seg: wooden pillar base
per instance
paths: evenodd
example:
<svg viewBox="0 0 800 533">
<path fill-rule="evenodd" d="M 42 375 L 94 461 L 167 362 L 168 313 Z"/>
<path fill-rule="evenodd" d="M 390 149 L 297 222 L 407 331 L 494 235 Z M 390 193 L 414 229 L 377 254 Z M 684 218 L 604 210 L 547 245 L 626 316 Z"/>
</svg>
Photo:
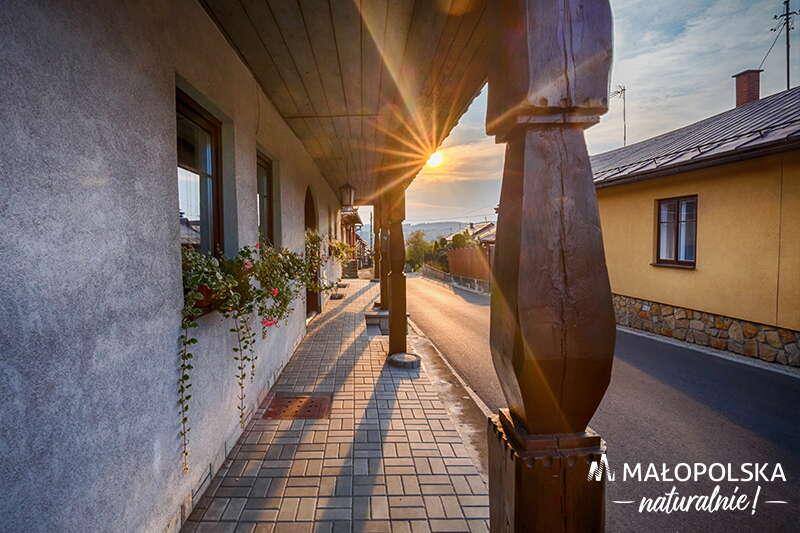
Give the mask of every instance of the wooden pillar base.
<svg viewBox="0 0 800 533">
<path fill-rule="evenodd" d="M 605 449 L 605 443 L 600 436 L 590 429 L 580 433 L 541 435 L 528 435 L 521 425 L 514 423 L 507 409 L 501 409 L 499 414 L 488 419 L 490 526 L 492 533 L 519 531 L 556 533 L 577 532 L 603 532 L 605 524 L 605 481 L 589 480 L 589 469 L 593 461 L 600 462 Z"/>
</svg>

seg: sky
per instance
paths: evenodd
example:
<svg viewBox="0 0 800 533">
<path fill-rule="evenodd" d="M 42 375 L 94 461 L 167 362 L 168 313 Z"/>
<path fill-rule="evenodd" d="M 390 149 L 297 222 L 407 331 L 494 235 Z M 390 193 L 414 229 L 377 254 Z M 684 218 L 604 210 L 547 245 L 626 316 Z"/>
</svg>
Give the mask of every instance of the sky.
<svg viewBox="0 0 800 533">
<path fill-rule="evenodd" d="M 624 84 L 627 88 L 628 145 L 697 121 L 734 107 L 734 81 L 730 76 L 745 69 L 758 67 L 776 35 L 769 30 L 776 24 L 772 16 L 783 9 L 782 0 L 611 0 L 614 17 L 615 53 L 611 85 Z M 424 167 L 407 191 L 407 222 L 447 220 L 477 221 L 492 217 L 499 198 L 504 146 L 485 134 L 485 120 L 487 91 L 485 87 L 442 145 L 443 164 L 435 168 Z M 585 132 L 590 155 L 622 146 L 622 103 L 615 98 L 600 123 Z M 765 96 L 785 89 L 785 38 L 781 36 L 763 67 L 761 93 Z M 792 34 L 792 87 L 800 82 L 800 30 Z M 792 9 L 800 9 L 800 0 L 793 0 Z M 363 210 L 362 219 L 369 221 L 369 210 Z"/>
</svg>

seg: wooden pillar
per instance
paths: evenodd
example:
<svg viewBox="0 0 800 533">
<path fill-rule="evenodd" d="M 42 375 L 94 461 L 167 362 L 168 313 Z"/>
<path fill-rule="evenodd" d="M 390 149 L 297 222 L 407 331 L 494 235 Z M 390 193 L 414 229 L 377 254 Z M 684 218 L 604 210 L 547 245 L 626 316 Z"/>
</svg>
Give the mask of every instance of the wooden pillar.
<svg viewBox="0 0 800 533">
<path fill-rule="evenodd" d="M 373 226 L 371 230 L 373 233 L 373 280 L 380 280 L 380 265 L 381 261 L 380 242 L 380 200 L 379 198 L 375 200 L 373 207 Z"/>
<path fill-rule="evenodd" d="M 407 349 L 407 316 L 406 293 L 406 278 L 404 273 L 405 261 L 405 245 L 402 225 L 405 217 L 405 190 L 399 187 L 395 187 L 387 195 L 388 205 L 385 213 L 389 227 L 389 263 L 390 267 L 389 278 L 389 355 L 406 353 Z"/>
<path fill-rule="evenodd" d="M 381 207 L 380 212 L 380 253 L 381 257 L 380 266 L 380 309 L 385 311 L 389 310 L 390 301 L 391 297 L 389 291 L 389 276 L 391 257 L 391 251 L 389 243 L 389 228 L 388 215 L 389 205 L 386 192 L 381 196 L 380 203 Z"/>
<path fill-rule="evenodd" d="M 587 426 L 609 384 L 614 349 L 615 325 L 592 173 L 582 132 L 607 111 L 608 83 L 612 49 L 612 19 L 608 0 L 520 0 L 513 2 L 489 2 L 490 22 L 489 100 L 487 114 L 487 132 L 507 144 L 494 255 L 490 339 L 493 362 L 509 408 L 489 420 L 491 531 L 602 531 L 604 527 L 604 480 L 587 479 L 591 463 L 601 460 L 606 444 Z"/>
</svg>

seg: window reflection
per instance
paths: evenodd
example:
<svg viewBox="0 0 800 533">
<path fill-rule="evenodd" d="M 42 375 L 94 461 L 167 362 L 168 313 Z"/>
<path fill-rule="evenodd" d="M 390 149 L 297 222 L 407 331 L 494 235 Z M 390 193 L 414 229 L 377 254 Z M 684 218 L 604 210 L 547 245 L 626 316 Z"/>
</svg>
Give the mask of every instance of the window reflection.
<svg viewBox="0 0 800 533">
<path fill-rule="evenodd" d="M 193 246 L 203 251 L 210 253 L 221 247 L 219 233 L 215 227 L 216 202 L 220 201 L 215 196 L 215 142 L 218 137 L 218 126 L 209 117 L 205 116 L 205 112 L 186 96 L 179 92 L 178 97 L 177 128 L 177 169 L 180 233 L 180 244 Z"/>
<path fill-rule="evenodd" d="M 659 244 L 660 242 L 659 258 L 663 260 L 675 260 L 675 202 L 662 202 L 660 206 L 660 235 Z"/>
<path fill-rule="evenodd" d="M 696 199 L 688 199 L 686 200 L 681 200 L 680 205 L 679 240 L 678 245 L 679 255 L 678 259 L 681 261 L 695 261 L 696 225 Z"/>
<path fill-rule="evenodd" d="M 259 154 L 257 160 L 257 194 L 256 198 L 259 227 L 259 238 L 270 244 L 274 244 L 274 206 L 272 176 L 273 169 L 271 160 L 263 155 Z"/>
<path fill-rule="evenodd" d="M 659 263 L 694 266 L 696 258 L 697 197 L 690 197 L 659 200 L 658 205 L 658 254 L 657 259 Z"/>
</svg>

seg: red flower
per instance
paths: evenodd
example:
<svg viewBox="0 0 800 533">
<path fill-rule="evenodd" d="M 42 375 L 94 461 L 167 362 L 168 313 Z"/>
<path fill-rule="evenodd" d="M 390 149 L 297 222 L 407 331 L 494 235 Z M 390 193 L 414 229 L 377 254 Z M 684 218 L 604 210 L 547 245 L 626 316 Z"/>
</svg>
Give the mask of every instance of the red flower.
<svg viewBox="0 0 800 533">
<path fill-rule="evenodd" d="M 276 296 L 280 293 L 279 292 L 278 288 L 272 288 L 271 291 L 271 295 L 274 297 L 278 297 Z"/>
<path fill-rule="evenodd" d="M 253 264 L 251 260 L 250 261 L 249 259 L 244 261 L 243 266 L 244 270 L 250 270 L 253 268 Z"/>
<path fill-rule="evenodd" d="M 255 245 L 255 249 L 258 250 L 260 250 L 261 247 L 260 242 L 257 242 Z"/>
<path fill-rule="evenodd" d="M 278 321 L 272 318 L 263 318 L 261 322 L 262 326 L 266 328 L 267 327 L 271 327 L 276 325 Z"/>
</svg>

